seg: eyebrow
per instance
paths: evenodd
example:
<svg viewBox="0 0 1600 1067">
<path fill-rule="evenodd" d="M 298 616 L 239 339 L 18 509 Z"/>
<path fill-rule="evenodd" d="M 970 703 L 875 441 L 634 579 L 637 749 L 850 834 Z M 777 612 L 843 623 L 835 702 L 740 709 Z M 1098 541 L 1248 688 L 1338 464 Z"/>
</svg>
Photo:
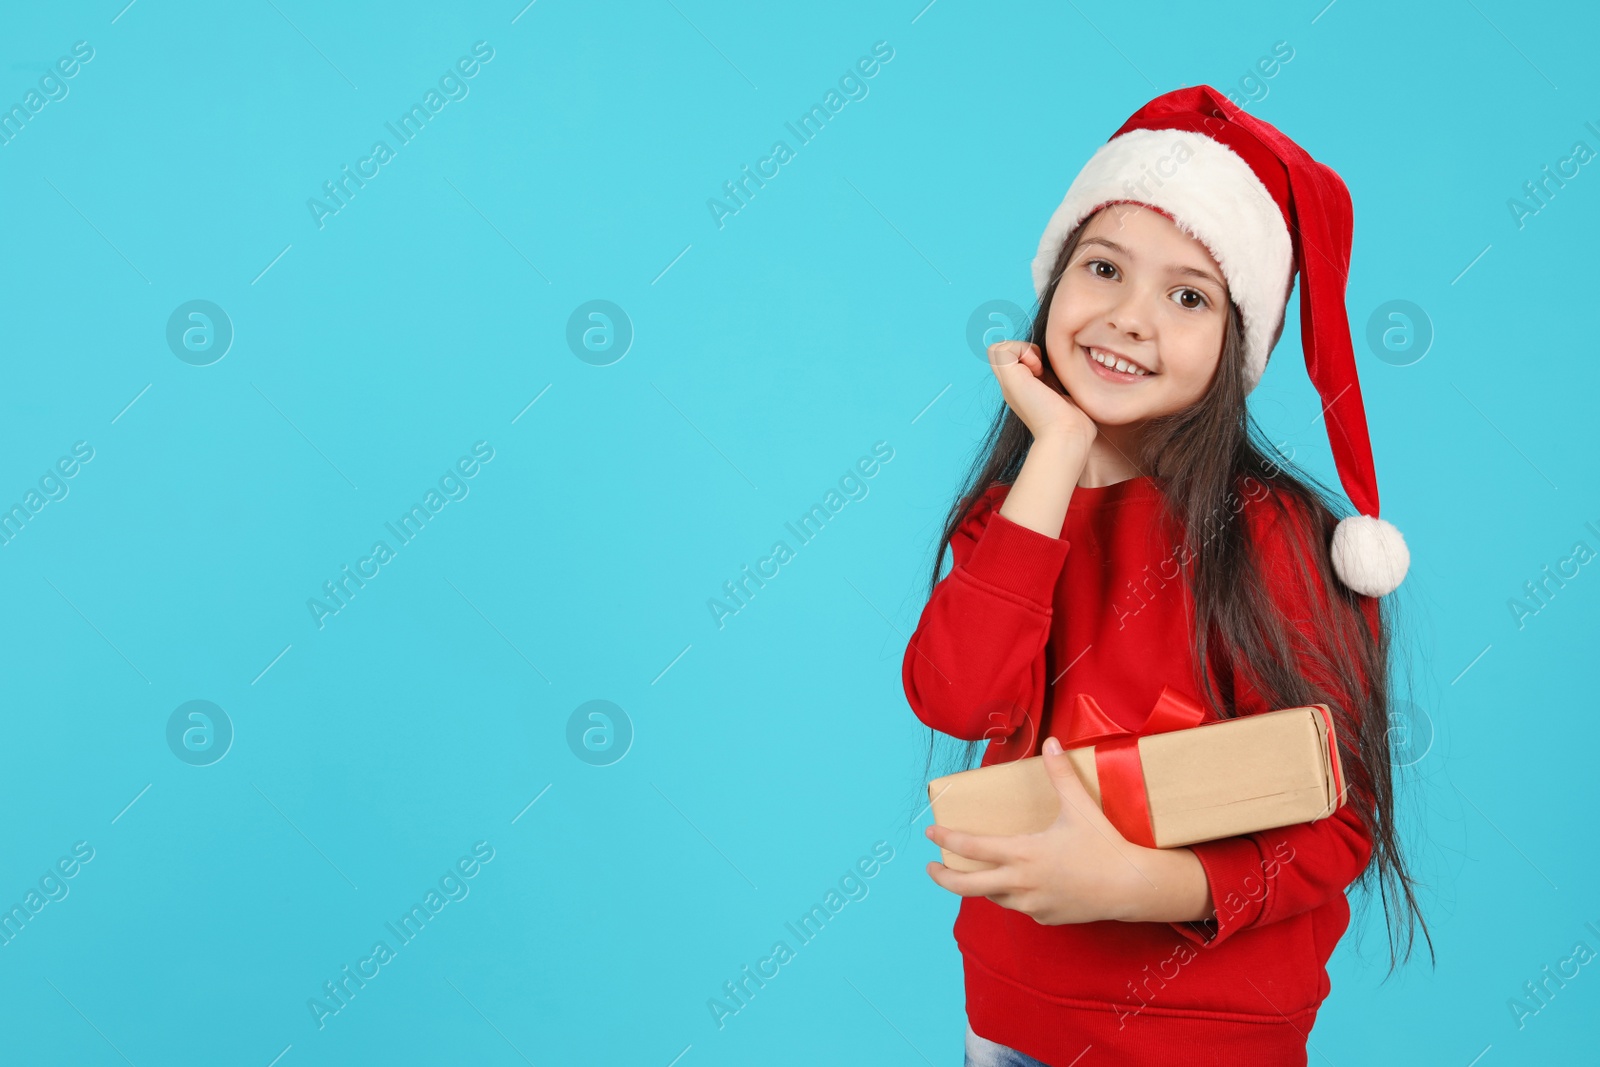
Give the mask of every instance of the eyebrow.
<svg viewBox="0 0 1600 1067">
<path fill-rule="evenodd" d="M 1213 282 L 1226 294 L 1227 286 L 1210 271 L 1188 266 L 1170 268 L 1170 273 L 1201 278 Z M 1101 245 L 1122 255 L 1131 260 L 1136 258 L 1131 251 L 1106 238 L 1096 237 L 1088 237 L 1081 242 L 1079 247 L 1096 244 Z"/>
</svg>

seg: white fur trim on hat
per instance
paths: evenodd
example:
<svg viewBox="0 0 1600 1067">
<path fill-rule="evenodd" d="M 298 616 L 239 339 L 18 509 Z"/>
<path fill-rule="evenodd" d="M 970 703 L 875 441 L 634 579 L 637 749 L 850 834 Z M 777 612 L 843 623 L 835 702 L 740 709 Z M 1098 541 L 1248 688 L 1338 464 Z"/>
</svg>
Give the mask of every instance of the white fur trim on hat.
<svg viewBox="0 0 1600 1067">
<path fill-rule="evenodd" d="M 1075 226 L 1099 207 L 1111 201 L 1137 201 L 1168 213 L 1182 229 L 1205 244 L 1224 272 L 1232 300 L 1239 306 L 1245 326 L 1246 391 L 1253 389 L 1265 369 L 1272 339 L 1282 318 L 1292 275 L 1293 242 L 1280 208 L 1250 166 L 1230 148 L 1200 133 L 1177 130 L 1134 129 L 1114 138 L 1099 148 L 1080 172 L 1049 221 L 1032 265 L 1036 294 L 1042 297 L 1063 241 Z"/>
<path fill-rule="evenodd" d="M 1331 544 L 1332 563 L 1339 579 L 1348 587 L 1367 596 L 1380 597 L 1396 589 L 1409 569 L 1409 551 L 1401 534 L 1392 524 L 1378 517 L 1358 514 L 1343 518 L 1336 525 Z"/>
</svg>

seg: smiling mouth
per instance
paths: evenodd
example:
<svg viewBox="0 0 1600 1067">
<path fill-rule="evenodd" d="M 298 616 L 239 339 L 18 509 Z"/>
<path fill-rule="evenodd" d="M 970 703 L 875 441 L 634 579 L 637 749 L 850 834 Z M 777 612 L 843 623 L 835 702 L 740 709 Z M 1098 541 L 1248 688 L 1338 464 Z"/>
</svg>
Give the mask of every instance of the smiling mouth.
<svg viewBox="0 0 1600 1067">
<path fill-rule="evenodd" d="M 1107 380 L 1122 383 L 1130 383 L 1145 380 L 1156 375 L 1156 372 L 1150 372 L 1131 364 L 1125 359 L 1121 360 L 1124 366 L 1130 366 L 1130 371 L 1117 370 L 1115 364 L 1120 360 L 1100 350 L 1078 345 L 1086 360 L 1097 375 Z M 1101 359 L 1110 360 L 1109 364 L 1101 362 Z"/>
</svg>

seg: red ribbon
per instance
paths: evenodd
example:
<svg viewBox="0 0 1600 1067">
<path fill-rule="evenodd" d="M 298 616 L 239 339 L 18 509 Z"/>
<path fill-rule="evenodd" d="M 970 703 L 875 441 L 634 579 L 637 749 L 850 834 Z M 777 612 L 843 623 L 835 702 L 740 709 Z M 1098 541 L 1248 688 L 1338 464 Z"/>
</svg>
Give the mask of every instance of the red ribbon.
<svg viewBox="0 0 1600 1067">
<path fill-rule="evenodd" d="M 1191 696 L 1165 685 L 1142 726 L 1131 731 L 1109 718 L 1089 694 L 1078 692 L 1066 737 L 1061 739 L 1062 748 L 1093 746 L 1103 813 L 1126 839 L 1148 848 L 1155 845 L 1144 775 L 1138 747 L 1139 737 L 1197 726 L 1205 719 L 1205 708 Z"/>
</svg>

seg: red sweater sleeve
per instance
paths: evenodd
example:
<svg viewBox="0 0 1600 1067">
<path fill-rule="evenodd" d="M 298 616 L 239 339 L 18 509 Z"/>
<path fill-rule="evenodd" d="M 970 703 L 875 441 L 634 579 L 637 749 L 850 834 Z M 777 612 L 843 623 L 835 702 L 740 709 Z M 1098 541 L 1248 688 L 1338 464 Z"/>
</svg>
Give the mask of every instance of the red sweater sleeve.
<svg viewBox="0 0 1600 1067">
<path fill-rule="evenodd" d="M 1335 814 L 1316 821 L 1186 846 L 1198 856 L 1210 887 L 1214 908 L 1212 917 L 1198 923 L 1172 923 L 1173 928 L 1194 943 L 1213 947 L 1240 931 L 1286 919 L 1321 906 L 1343 892 L 1365 870 L 1372 852 L 1372 837 L 1359 816 L 1353 791 Z M 1290 624 L 1309 633 L 1311 570 L 1298 562 L 1306 549 L 1304 519 L 1292 526 L 1294 537 L 1269 502 L 1263 504 L 1263 512 L 1273 513 L 1257 526 L 1256 540 L 1270 596 L 1285 604 Z M 1235 698 L 1238 715 L 1255 714 L 1271 710 L 1239 671 Z M 1360 601 L 1364 617 L 1375 638 L 1379 631 L 1378 599 L 1364 596 Z M 1325 588 L 1315 590 L 1324 606 L 1328 604 Z M 1308 663 L 1304 668 L 1310 677 L 1316 674 Z M 1316 679 L 1328 687 L 1329 678 Z"/>
<path fill-rule="evenodd" d="M 1053 594 L 1069 550 L 1069 543 L 1012 522 L 997 512 L 1011 486 L 997 483 L 976 501 L 951 537 L 953 568 L 935 587 L 904 653 L 902 676 L 907 699 L 916 716 L 927 726 L 965 741 L 1010 736 L 1027 718 L 1039 722 L 1046 690 L 1045 653 L 1051 627 Z"/>
</svg>

